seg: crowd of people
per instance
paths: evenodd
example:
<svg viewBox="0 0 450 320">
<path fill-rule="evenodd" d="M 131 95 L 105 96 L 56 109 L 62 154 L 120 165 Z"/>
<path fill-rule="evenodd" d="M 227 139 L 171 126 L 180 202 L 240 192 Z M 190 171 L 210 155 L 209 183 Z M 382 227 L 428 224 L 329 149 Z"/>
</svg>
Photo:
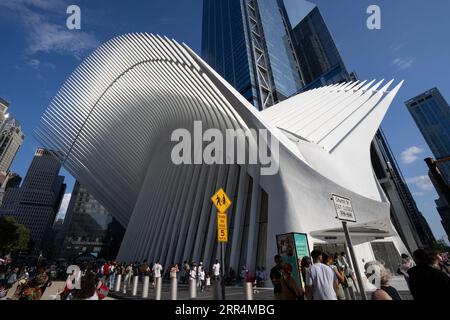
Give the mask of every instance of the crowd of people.
<svg viewBox="0 0 450 320">
<path fill-rule="evenodd" d="M 354 300 L 356 291 L 360 292 L 355 274 L 347 260 L 345 252 L 332 254 L 328 254 L 317 250 L 313 250 L 310 257 L 304 256 L 300 263 L 301 285 L 292 276 L 293 268 L 291 264 L 283 261 L 282 256 L 275 255 L 275 266 L 271 269 L 270 276 L 274 289 L 274 295 L 276 300 Z M 450 297 L 450 264 L 448 254 L 419 249 L 414 252 L 412 260 L 407 254 L 401 254 L 402 261 L 396 273 L 404 276 L 412 296 L 414 300 L 425 300 L 429 299 L 438 300 Z M 403 300 L 397 289 L 390 285 L 391 273 L 381 261 L 372 261 L 364 264 L 365 274 L 365 290 L 371 291 L 371 300 Z"/>
<path fill-rule="evenodd" d="M 240 285 L 245 282 L 251 282 L 256 287 L 266 287 L 267 274 L 264 267 L 256 267 L 254 274 L 243 265 L 237 273 L 231 266 L 224 271 L 223 277 L 220 263 L 217 259 L 209 268 L 202 263 L 185 261 L 181 264 L 174 263 L 165 269 L 159 260 L 150 264 L 146 259 L 142 262 L 124 263 L 113 261 L 98 262 L 67 266 L 54 263 L 31 266 L 16 264 L 10 258 L 0 259 L 0 300 L 5 299 L 9 290 L 14 290 L 9 294 L 11 300 L 39 300 L 47 288 L 56 280 L 65 280 L 65 287 L 58 294 L 62 300 L 100 300 L 116 289 L 116 282 L 121 274 L 120 290 L 130 290 L 133 277 L 138 276 L 142 282 L 143 277 L 149 277 L 150 284 L 155 286 L 158 278 L 165 280 L 176 279 L 181 285 L 194 281 L 199 291 L 208 291 L 214 281 L 223 281 L 226 286 Z M 360 292 L 357 280 L 344 252 L 333 254 L 328 254 L 314 249 L 309 256 L 303 257 L 298 265 L 299 271 L 297 276 L 293 274 L 293 266 L 278 255 L 275 256 L 275 265 L 270 271 L 270 279 L 273 285 L 275 299 L 282 300 L 348 300 L 355 299 L 355 293 Z M 397 270 L 398 275 L 403 275 L 412 295 L 415 300 L 430 299 L 440 299 L 450 296 L 450 270 L 448 253 L 431 252 L 420 249 L 415 251 L 412 258 L 405 254 L 401 255 L 402 261 Z M 364 286 L 371 291 L 371 299 L 376 300 L 401 300 L 401 295 L 390 285 L 391 273 L 380 261 L 372 261 L 365 264 L 366 282 Z M 374 272 L 378 274 L 378 279 L 373 276 Z"/>
</svg>

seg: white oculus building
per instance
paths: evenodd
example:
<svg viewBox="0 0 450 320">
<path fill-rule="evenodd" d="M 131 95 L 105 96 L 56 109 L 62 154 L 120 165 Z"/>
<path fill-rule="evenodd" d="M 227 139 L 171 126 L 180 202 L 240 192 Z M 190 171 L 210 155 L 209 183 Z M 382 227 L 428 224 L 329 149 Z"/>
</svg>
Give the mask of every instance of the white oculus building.
<svg viewBox="0 0 450 320">
<path fill-rule="evenodd" d="M 406 251 L 390 220 L 388 200 L 374 175 L 370 158 L 370 144 L 382 120 L 401 85 L 380 81 L 344 83 L 315 89 L 295 96 L 261 112 L 257 110 L 230 85 L 188 47 L 166 38 L 145 34 L 128 34 L 116 38 L 102 45 L 79 66 L 62 87 L 45 113 L 35 135 L 48 149 L 61 151 L 55 155 L 69 172 L 86 187 L 118 221 L 127 228 L 117 259 L 121 261 L 150 260 L 160 259 L 165 265 L 186 260 L 201 261 L 209 267 L 220 254 L 216 239 L 216 212 L 210 198 L 222 186 L 233 203 L 228 210 L 229 241 L 225 253 L 226 265 L 237 269 L 244 265 L 253 271 L 256 266 L 270 267 L 277 250 L 275 235 L 293 232 L 307 233 L 311 250 L 315 246 L 346 243 L 331 197 L 336 194 L 350 199 L 357 219 L 357 223 L 348 223 L 361 269 L 364 263 L 375 258 L 371 244 L 379 241 L 393 244 L 397 255 Z M 175 143 L 170 140 L 174 130 L 181 128 L 194 131 L 194 121 L 201 121 L 203 129 L 266 129 L 279 144 L 278 171 L 273 175 L 261 175 L 260 165 L 228 164 L 172 164 L 171 153 Z M 194 155 L 202 147 L 194 147 Z"/>
</svg>

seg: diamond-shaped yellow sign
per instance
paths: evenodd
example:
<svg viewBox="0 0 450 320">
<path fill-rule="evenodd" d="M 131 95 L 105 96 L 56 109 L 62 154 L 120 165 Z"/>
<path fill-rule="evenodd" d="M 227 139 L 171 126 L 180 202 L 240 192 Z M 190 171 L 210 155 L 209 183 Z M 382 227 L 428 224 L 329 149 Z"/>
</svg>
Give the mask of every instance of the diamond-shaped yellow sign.
<svg viewBox="0 0 450 320">
<path fill-rule="evenodd" d="M 228 209 L 231 204 L 231 202 L 230 200 L 223 189 L 221 187 L 211 198 L 211 199 L 213 203 L 216 207 L 218 211 L 219 212 L 224 213 Z"/>
</svg>

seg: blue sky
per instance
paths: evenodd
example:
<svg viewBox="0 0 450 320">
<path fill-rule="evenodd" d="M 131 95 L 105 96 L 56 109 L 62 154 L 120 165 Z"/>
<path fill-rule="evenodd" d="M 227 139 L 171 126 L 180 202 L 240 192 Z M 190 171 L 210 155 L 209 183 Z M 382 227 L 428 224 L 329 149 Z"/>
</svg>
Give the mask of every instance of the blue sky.
<svg viewBox="0 0 450 320">
<path fill-rule="evenodd" d="M 32 131 L 37 125 L 41 115 L 66 78 L 97 45 L 117 35 L 129 32 L 148 32 L 167 36 L 187 43 L 194 51 L 200 52 L 202 1 L 162 0 L 119 0 L 60 1 L 54 0 L 0 0 L 0 7 L 0 58 L 0 95 L 11 103 L 9 112 L 22 124 L 26 136 L 25 143 L 15 159 L 12 169 L 24 176 L 38 144 L 32 136 Z M 433 201 L 437 196 L 427 176 L 427 169 L 423 159 L 432 154 L 404 105 L 404 101 L 435 86 L 439 88 L 446 99 L 450 101 L 450 88 L 448 79 L 450 74 L 450 41 L 448 41 L 450 2 L 446 0 L 370 0 L 316 0 L 332 33 L 348 69 L 356 72 L 361 79 L 402 79 L 406 81 L 383 123 L 382 127 L 419 207 L 429 222 L 437 238 L 445 236 Z M 81 9 L 82 23 L 80 31 L 70 31 L 65 27 L 67 15 L 66 9 L 69 4 L 78 4 Z M 366 26 L 366 9 L 372 3 L 381 7 L 382 30 L 369 30 Z M 67 178 L 69 193 L 74 181 L 63 171 Z"/>
</svg>

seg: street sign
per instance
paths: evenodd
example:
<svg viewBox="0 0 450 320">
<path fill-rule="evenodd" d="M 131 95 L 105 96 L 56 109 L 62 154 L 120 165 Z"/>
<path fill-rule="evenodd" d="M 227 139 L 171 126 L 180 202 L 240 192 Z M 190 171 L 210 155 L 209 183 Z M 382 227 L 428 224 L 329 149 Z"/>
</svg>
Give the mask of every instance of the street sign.
<svg viewBox="0 0 450 320">
<path fill-rule="evenodd" d="M 225 192 L 221 187 L 211 198 L 211 200 L 216 207 L 218 211 L 218 212 L 223 213 L 228 209 L 231 204 L 231 200 L 228 197 Z"/>
<path fill-rule="evenodd" d="M 337 215 L 337 218 L 342 221 L 356 222 L 356 217 L 354 213 L 350 199 L 346 198 L 336 195 L 333 194 L 332 197 L 336 211 Z"/>
<path fill-rule="evenodd" d="M 218 229 L 226 229 L 227 227 L 227 215 L 224 213 L 218 213 L 217 218 L 217 223 Z"/>
<path fill-rule="evenodd" d="M 226 210 L 231 206 L 231 201 L 226 194 L 222 187 L 211 197 L 211 200 L 217 209 L 217 233 L 218 241 L 220 246 L 221 264 L 221 279 L 222 299 L 225 300 L 225 284 L 224 280 L 225 260 L 225 246 L 228 241 L 228 232 L 227 217 Z"/>
<path fill-rule="evenodd" d="M 217 216 L 217 223 L 218 237 L 218 241 L 221 242 L 228 242 L 228 236 L 227 219 L 227 215 L 224 213 L 218 213 Z"/>
<path fill-rule="evenodd" d="M 228 242 L 228 233 L 227 229 L 218 229 L 218 241 L 220 242 L 224 242 L 224 243 Z"/>
</svg>

